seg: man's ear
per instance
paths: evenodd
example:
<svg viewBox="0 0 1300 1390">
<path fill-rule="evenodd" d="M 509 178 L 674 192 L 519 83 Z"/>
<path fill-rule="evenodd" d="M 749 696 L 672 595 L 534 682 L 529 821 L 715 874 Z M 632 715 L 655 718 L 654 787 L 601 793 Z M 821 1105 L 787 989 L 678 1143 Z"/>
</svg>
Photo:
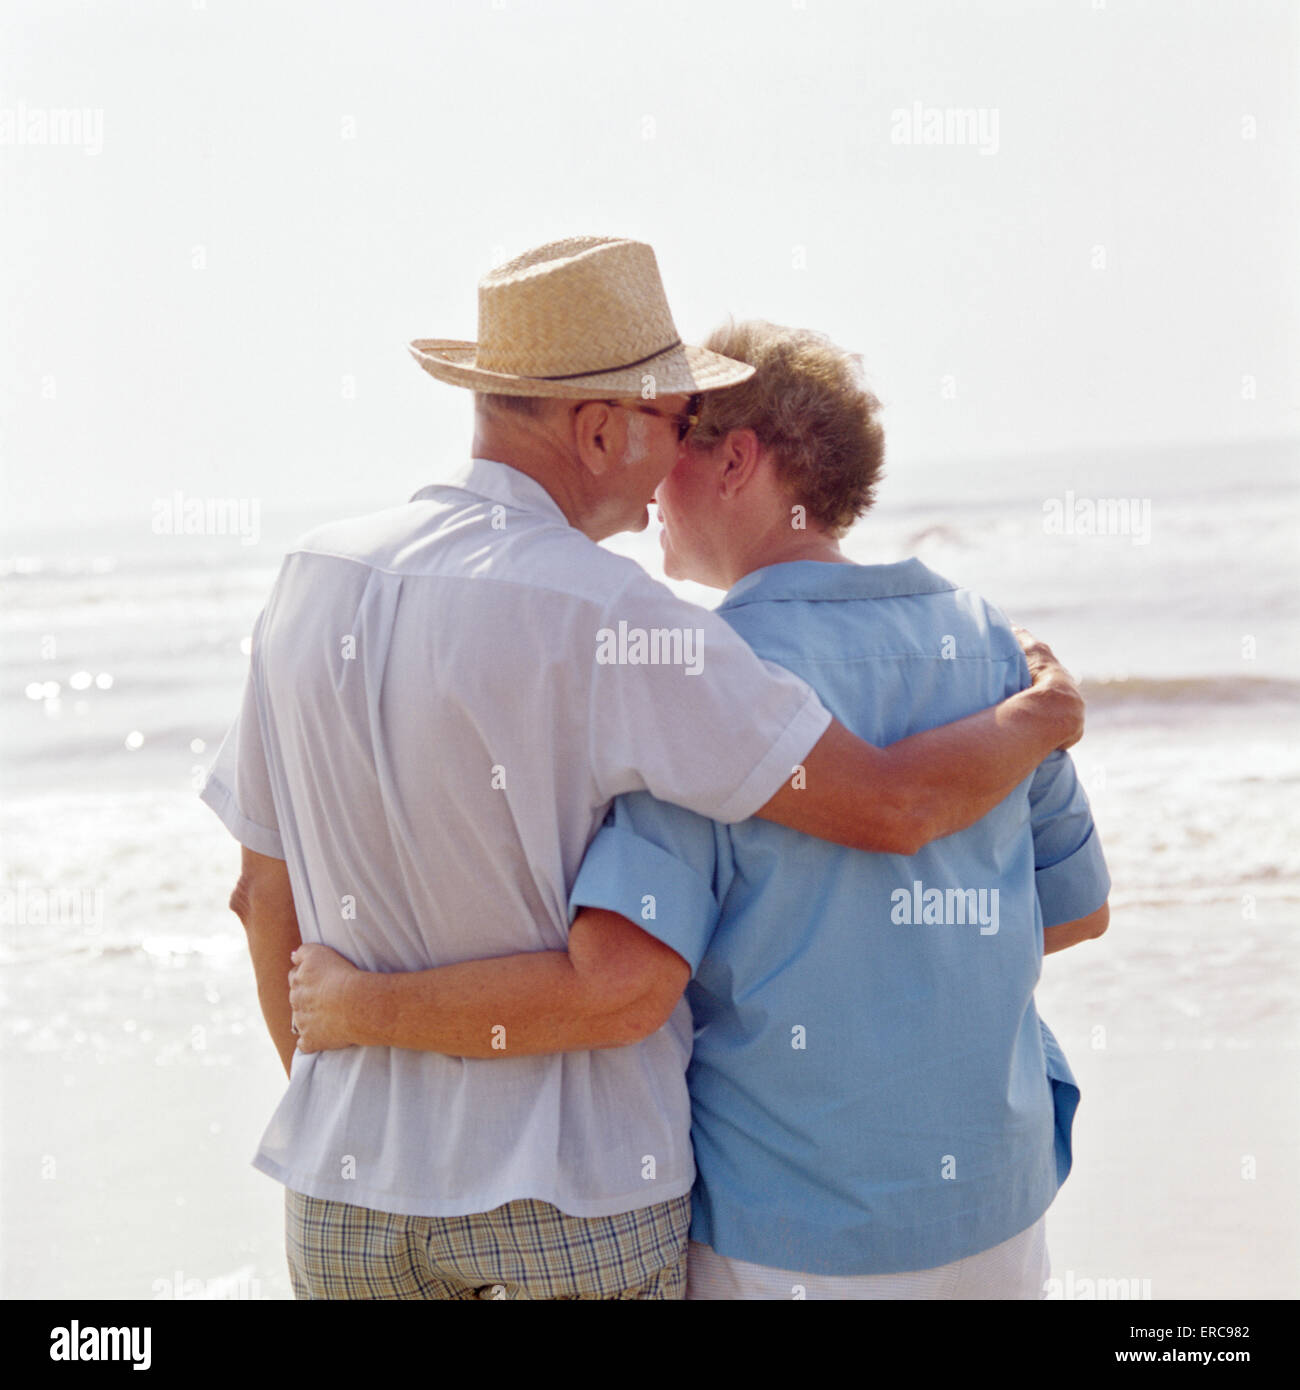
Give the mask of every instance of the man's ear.
<svg viewBox="0 0 1300 1390">
<path fill-rule="evenodd" d="M 599 477 L 610 469 L 623 450 L 624 441 L 620 434 L 622 427 L 618 419 L 621 413 L 602 401 L 588 401 L 575 408 L 571 411 L 578 454 L 583 464 L 593 476 Z"/>
<path fill-rule="evenodd" d="M 728 432 L 721 444 L 721 460 L 723 467 L 720 481 L 721 495 L 728 498 L 733 497 L 751 481 L 756 474 L 763 450 L 753 429 L 735 429 Z"/>
</svg>

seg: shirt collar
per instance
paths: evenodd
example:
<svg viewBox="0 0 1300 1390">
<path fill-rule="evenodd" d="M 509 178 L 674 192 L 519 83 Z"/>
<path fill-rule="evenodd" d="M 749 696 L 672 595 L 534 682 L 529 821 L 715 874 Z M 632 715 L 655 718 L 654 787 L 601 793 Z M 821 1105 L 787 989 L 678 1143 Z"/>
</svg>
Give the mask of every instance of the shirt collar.
<svg viewBox="0 0 1300 1390">
<path fill-rule="evenodd" d="M 428 485 L 415 493 L 410 501 L 428 500 L 438 489 L 451 488 L 468 492 L 517 510 L 548 515 L 566 526 L 570 524 L 558 504 L 540 483 L 512 466 L 485 458 L 474 458 L 457 466 L 448 479 Z"/>
<path fill-rule="evenodd" d="M 719 606 L 718 611 L 754 602 L 793 600 L 846 600 L 866 598 L 884 598 L 952 591 L 958 587 L 914 558 L 887 565 L 864 565 L 807 561 L 790 562 L 764 567 L 745 576 L 729 590 Z"/>
</svg>

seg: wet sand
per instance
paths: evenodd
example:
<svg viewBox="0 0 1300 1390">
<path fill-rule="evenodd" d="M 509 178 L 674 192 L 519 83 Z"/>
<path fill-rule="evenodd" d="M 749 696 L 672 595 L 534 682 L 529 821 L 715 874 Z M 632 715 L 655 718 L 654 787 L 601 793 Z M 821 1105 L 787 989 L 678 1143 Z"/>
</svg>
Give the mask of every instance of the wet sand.
<svg viewBox="0 0 1300 1390">
<path fill-rule="evenodd" d="M 290 1297 L 283 1252 L 282 1190 L 248 1162 L 283 1088 L 282 1073 L 258 1015 L 251 974 L 232 918 L 231 950 L 145 964 L 136 952 L 4 969 L 4 993 L 43 1024 L 10 1032 L 3 1067 L 4 1150 L 1 1291 L 8 1298 Z M 1060 1297 L 1276 1299 L 1300 1297 L 1300 1113 L 1295 1104 L 1300 1065 L 1293 1024 L 1274 1014 L 1253 1017 L 1245 970 L 1200 970 L 1196 960 L 1223 931 L 1223 908 L 1119 911 L 1106 938 L 1047 959 L 1038 1004 L 1070 1057 L 1084 1095 L 1075 1126 L 1075 1168 L 1049 1215 L 1049 1248 Z M 1170 990 L 1137 1010 L 1125 982 L 1126 959 L 1153 949 L 1187 961 L 1169 969 Z M 1267 972 L 1294 960 L 1296 928 L 1278 926 L 1277 959 L 1252 963 Z"/>
</svg>

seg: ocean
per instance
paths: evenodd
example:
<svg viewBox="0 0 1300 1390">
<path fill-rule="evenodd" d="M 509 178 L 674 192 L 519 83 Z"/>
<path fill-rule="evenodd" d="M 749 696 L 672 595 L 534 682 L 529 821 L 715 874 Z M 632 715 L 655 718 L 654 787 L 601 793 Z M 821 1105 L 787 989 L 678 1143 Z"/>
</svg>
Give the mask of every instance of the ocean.
<svg viewBox="0 0 1300 1390">
<path fill-rule="evenodd" d="M 852 559 L 885 562 L 916 555 L 941 574 L 980 592 L 1046 640 L 1086 686 L 1089 732 L 1074 755 L 1107 833 L 1117 904 L 1300 897 L 1297 775 L 1300 771 L 1300 516 L 1297 448 L 1258 446 L 1105 456 L 1099 465 L 1061 457 L 1041 464 L 890 466 L 877 505 L 845 542 Z M 87 949 L 138 949 L 165 936 L 177 949 L 201 949 L 207 941 L 203 867 L 185 843 L 198 784 L 240 700 L 250 629 L 292 538 L 322 520 L 366 507 L 270 515 L 251 545 L 244 536 L 154 534 L 149 518 L 72 533 L 4 538 L 0 657 L 5 673 L 0 759 L 5 774 L 3 882 L 8 888 L 99 895 L 104 919 L 85 935 L 73 924 L 27 922 L 4 935 L 5 960 Z M 660 577 L 656 524 L 609 543 Z M 713 607 L 719 592 L 675 583 L 677 592 Z"/>
</svg>

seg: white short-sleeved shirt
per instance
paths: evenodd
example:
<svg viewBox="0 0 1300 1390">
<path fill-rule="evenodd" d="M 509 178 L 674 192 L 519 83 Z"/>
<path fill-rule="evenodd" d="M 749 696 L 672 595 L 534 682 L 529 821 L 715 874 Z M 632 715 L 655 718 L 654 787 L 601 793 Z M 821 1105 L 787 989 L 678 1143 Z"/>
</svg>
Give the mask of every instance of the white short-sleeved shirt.
<svg viewBox="0 0 1300 1390">
<path fill-rule="evenodd" d="M 243 845 L 287 861 L 303 941 L 323 941 L 366 970 L 397 971 L 567 945 L 569 891 L 586 848 L 617 794 L 641 789 L 727 823 L 749 817 L 772 796 L 826 730 L 831 717 L 804 681 L 758 658 L 721 618 L 678 599 L 632 562 L 600 548 L 571 526 L 543 486 L 509 466 L 478 458 L 451 484 L 426 487 L 406 505 L 317 529 L 288 555 L 256 628 L 243 707 L 220 750 L 201 796 Z M 532 1197 L 582 1217 L 633 1209 L 687 1193 L 694 1177 L 685 1071 L 692 1037 L 684 1002 L 665 1027 L 637 1046 L 540 1056 L 499 1058 L 467 1059 L 400 1049 L 352 1048 L 295 1057 L 289 1088 L 264 1137 L 254 1165 L 299 1192 L 408 1215 L 461 1215 Z"/>
</svg>

